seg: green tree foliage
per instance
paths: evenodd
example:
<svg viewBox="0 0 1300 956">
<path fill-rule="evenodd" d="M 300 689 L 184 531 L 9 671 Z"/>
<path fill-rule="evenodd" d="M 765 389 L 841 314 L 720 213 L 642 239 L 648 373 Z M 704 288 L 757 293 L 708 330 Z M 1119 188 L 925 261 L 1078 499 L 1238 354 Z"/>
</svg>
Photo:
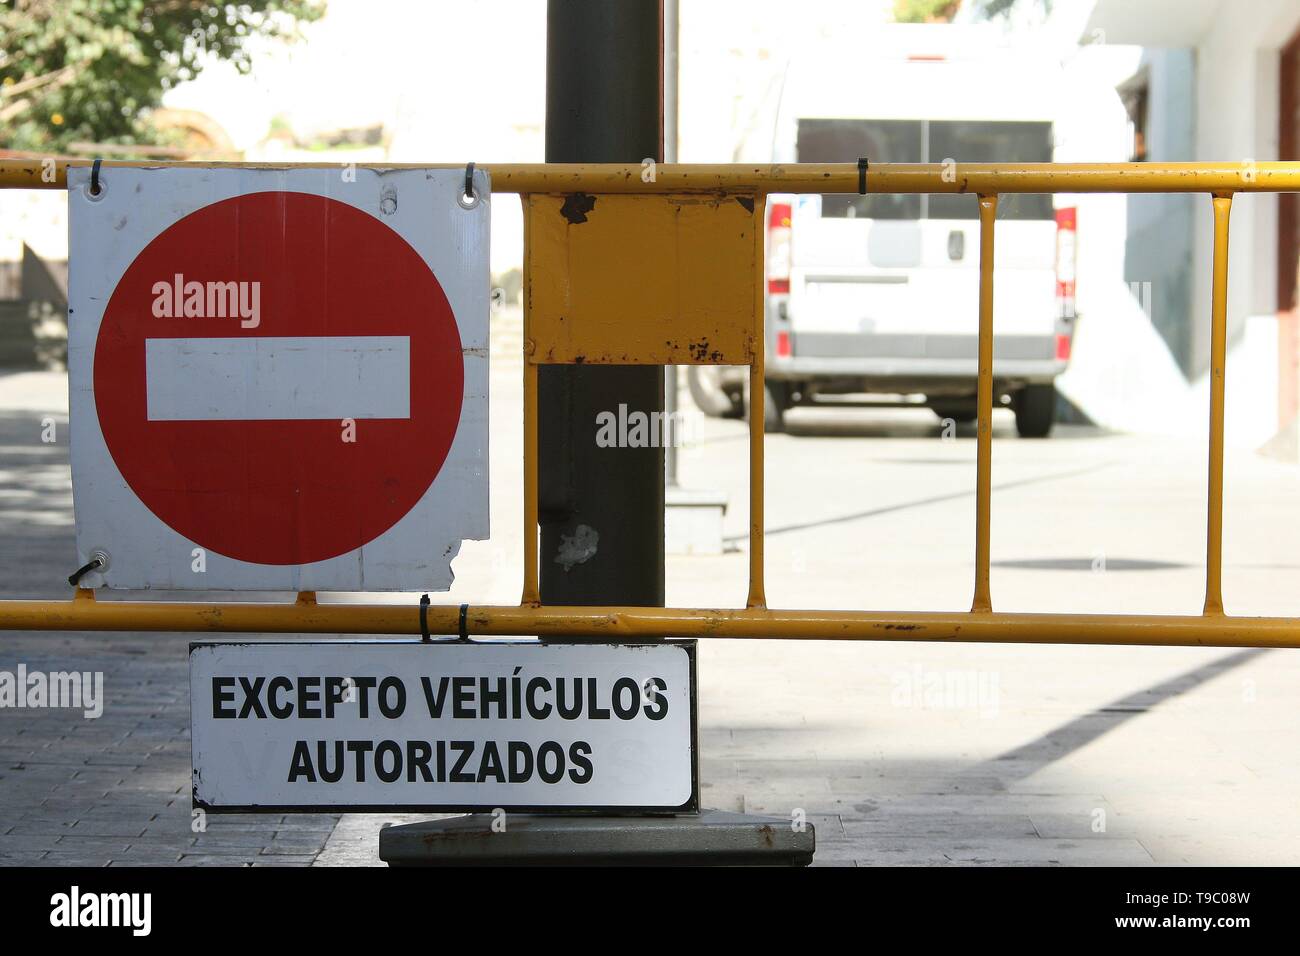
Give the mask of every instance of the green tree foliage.
<svg viewBox="0 0 1300 956">
<path fill-rule="evenodd" d="M 316 19 L 324 12 L 323 0 L 245 0 L 236 4 L 206 0 L 0 0 L 0 147 L 46 153 L 64 152 L 71 142 L 158 143 L 162 135 L 147 124 L 148 110 L 158 106 L 166 89 L 196 76 L 211 55 L 231 63 L 243 73 L 251 66 L 247 43 L 254 38 L 290 39 L 296 36 L 299 23 Z"/>
<path fill-rule="evenodd" d="M 1036 8 L 1045 15 L 1051 13 L 1053 0 L 979 0 L 976 9 L 977 16 L 983 19 L 1007 18 L 1016 10 L 1022 7 L 1029 8 Z"/>
<path fill-rule="evenodd" d="M 894 0 L 894 20 L 901 23 L 930 23 L 951 21 L 961 5 L 960 0 Z M 1013 11 L 1021 7 L 1036 7 L 1046 14 L 1051 12 L 1053 0 L 971 0 L 975 18 L 985 20 L 1009 17 Z"/>
<path fill-rule="evenodd" d="M 950 21 L 960 5 L 959 0 L 894 0 L 894 18 L 897 23 L 929 23 Z"/>
</svg>

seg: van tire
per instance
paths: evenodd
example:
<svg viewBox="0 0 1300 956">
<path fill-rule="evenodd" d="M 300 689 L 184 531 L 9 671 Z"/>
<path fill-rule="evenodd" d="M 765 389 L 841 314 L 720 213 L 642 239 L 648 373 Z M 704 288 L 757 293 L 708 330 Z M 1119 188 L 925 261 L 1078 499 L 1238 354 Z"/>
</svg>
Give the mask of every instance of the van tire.
<svg viewBox="0 0 1300 956">
<path fill-rule="evenodd" d="M 718 418 L 738 418 L 743 416 L 743 400 L 742 396 L 721 386 L 707 377 L 701 366 L 687 366 L 686 376 L 689 391 L 695 404 L 706 416 Z"/>
<path fill-rule="evenodd" d="M 1050 434 L 1054 422 L 1056 403 L 1056 390 L 1054 384 L 1027 385 L 1017 393 L 1014 400 L 1014 409 L 1018 435 L 1023 438 L 1044 438 Z"/>
<path fill-rule="evenodd" d="M 764 417 L 764 433 L 780 433 L 785 431 L 785 425 L 784 414 L 790 404 L 788 387 L 782 383 L 767 382 L 765 386 Z"/>
<path fill-rule="evenodd" d="M 951 404 L 941 404 L 932 405 L 931 409 L 941 422 L 946 419 L 952 419 L 957 425 L 969 425 L 977 420 L 977 410 L 974 400 L 967 402 L 959 402 Z"/>
<path fill-rule="evenodd" d="M 764 387 L 764 433 L 782 433 L 785 429 L 784 413 L 790 405 L 788 386 L 782 382 L 766 381 Z M 747 383 L 744 392 L 744 413 L 748 422 L 751 409 L 749 398 L 749 387 Z"/>
</svg>

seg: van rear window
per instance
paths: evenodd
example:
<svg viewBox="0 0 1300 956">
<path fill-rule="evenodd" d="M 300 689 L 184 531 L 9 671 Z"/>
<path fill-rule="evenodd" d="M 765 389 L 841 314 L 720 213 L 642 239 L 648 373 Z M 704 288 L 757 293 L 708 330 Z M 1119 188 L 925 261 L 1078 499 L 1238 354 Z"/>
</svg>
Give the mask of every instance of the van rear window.
<svg viewBox="0 0 1300 956">
<path fill-rule="evenodd" d="M 918 163 L 923 161 L 923 124 L 919 120 L 801 119 L 798 123 L 796 148 L 798 161 L 812 163 L 851 162 L 862 156 L 880 162 Z M 865 196 L 846 194 L 823 195 L 822 216 L 832 218 L 917 219 L 921 216 L 921 195 L 874 194 Z"/>
<path fill-rule="evenodd" d="M 817 163 L 850 162 L 864 156 L 875 162 L 975 162 L 1050 162 L 1052 158 L 1052 125 L 1047 122 L 1019 122 L 833 119 L 808 118 L 798 120 L 796 149 L 799 162 Z M 827 218 L 918 219 L 978 219 L 978 204 L 974 195 L 909 195 L 873 194 L 866 196 L 836 194 L 823 196 L 822 215 Z M 1010 194 L 1001 198 L 998 219 L 1047 220 L 1054 218 L 1051 196 Z"/>
</svg>

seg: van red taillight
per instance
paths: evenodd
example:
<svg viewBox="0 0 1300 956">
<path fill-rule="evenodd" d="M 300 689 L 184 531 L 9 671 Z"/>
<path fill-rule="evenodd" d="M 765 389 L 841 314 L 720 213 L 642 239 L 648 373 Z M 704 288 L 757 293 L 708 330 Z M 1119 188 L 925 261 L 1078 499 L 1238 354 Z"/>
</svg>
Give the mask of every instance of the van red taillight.
<svg viewBox="0 0 1300 956">
<path fill-rule="evenodd" d="M 1055 355 L 1056 360 L 1061 361 L 1068 361 L 1071 353 L 1071 337 L 1067 334 L 1059 334 L 1056 336 Z"/>
<path fill-rule="evenodd" d="M 790 335 L 788 331 L 778 331 L 776 335 L 775 348 L 776 355 L 779 357 L 789 357 L 792 355 Z"/>
<path fill-rule="evenodd" d="M 1077 251 L 1077 209 L 1073 207 L 1057 209 L 1055 213 L 1056 227 L 1056 291 L 1060 318 L 1074 318 L 1075 311 Z M 1068 342 L 1066 348 L 1068 354 Z"/>
<path fill-rule="evenodd" d="M 768 216 L 768 243 L 767 290 L 769 294 L 788 294 L 790 290 L 792 205 L 785 202 L 773 202 L 770 206 Z"/>
</svg>

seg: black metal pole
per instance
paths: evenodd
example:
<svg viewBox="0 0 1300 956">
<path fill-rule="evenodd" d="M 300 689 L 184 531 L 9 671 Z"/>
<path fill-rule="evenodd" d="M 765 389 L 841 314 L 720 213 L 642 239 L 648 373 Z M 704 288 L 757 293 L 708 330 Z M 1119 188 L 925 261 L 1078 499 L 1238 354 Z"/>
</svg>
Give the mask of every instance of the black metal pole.
<svg viewBox="0 0 1300 956">
<path fill-rule="evenodd" d="M 659 366 L 542 366 L 539 372 L 539 453 L 540 597 L 546 604 L 664 605 L 664 463 L 663 448 L 597 447 L 597 414 L 641 411 L 655 415 L 663 412 L 664 376 Z M 640 162 L 647 158 L 662 159 L 662 8 L 660 0 L 549 0 L 547 18 L 546 161 L 551 162 Z M 609 302 L 610 321 L 618 321 L 619 302 Z"/>
<path fill-rule="evenodd" d="M 539 451 L 540 595 L 544 603 L 662 606 L 664 599 L 664 456 L 661 448 L 600 448 L 596 443 L 596 414 L 628 405 L 628 411 L 662 412 L 665 376 L 660 366 L 582 366 L 539 367 Z M 809 864 L 815 849 L 815 827 L 796 830 L 786 819 L 707 811 L 639 820 L 593 816 L 536 816 L 498 836 L 494 818 L 480 815 L 386 828 L 381 835 L 380 859 L 399 865 L 544 862 L 720 864 Z M 662 160 L 662 8 L 660 0 L 548 0 L 546 161 L 550 162 L 638 162 L 647 158 Z M 609 302 L 609 321 L 620 321 L 618 302 Z M 698 761 L 698 739 L 691 741 Z"/>
<path fill-rule="evenodd" d="M 661 0 L 663 15 L 663 82 L 662 86 L 663 116 L 663 148 L 661 158 L 668 163 L 678 163 L 677 145 L 679 105 L 678 101 L 679 73 L 679 0 Z M 678 409 L 678 366 L 670 365 L 665 368 L 665 413 L 674 423 L 674 434 L 676 434 Z M 674 439 L 665 449 L 665 488 L 672 489 L 678 486 L 677 463 L 677 443 Z"/>
</svg>

